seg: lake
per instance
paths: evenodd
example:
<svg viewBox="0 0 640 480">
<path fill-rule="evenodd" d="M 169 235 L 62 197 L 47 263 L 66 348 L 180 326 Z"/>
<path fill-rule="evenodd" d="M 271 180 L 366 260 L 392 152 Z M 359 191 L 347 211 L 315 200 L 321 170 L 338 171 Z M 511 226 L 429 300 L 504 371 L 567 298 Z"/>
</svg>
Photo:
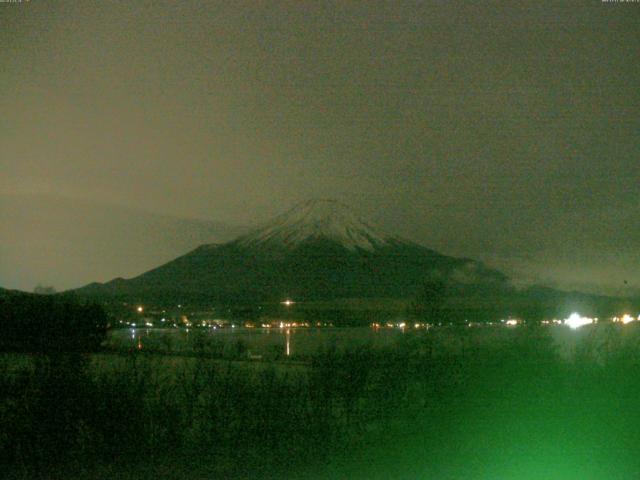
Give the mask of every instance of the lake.
<svg viewBox="0 0 640 480">
<path fill-rule="evenodd" d="M 209 328 L 189 329 L 173 329 L 139 328 L 119 329 L 110 331 L 108 338 L 108 347 L 120 349 L 136 349 L 169 350 L 175 352 L 215 348 L 225 350 L 241 344 L 246 349 L 247 355 L 270 355 L 289 356 L 310 355 L 333 346 L 339 350 L 355 348 L 366 345 L 376 348 L 393 345 L 405 334 L 399 329 L 386 329 L 379 331 L 365 327 L 341 328 L 330 327 L 324 328 L 248 328 L 239 327 L 216 329 Z"/>
<path fill-rule="evenodd" d="M 109 332 L 107 346 L 119 350 L 142 350 L 172 353 L 186 353 L 195 352 L 227 357 L 246 356 L 250 358 L 265 358 L 304 357 L 329 348 L 334 348 L 339 351 L 366 346 L 376 349 L 390 347 L 406 342 L 414 343 L 429 342 L 435 352 L 450 353 L 473 347 L 501 346 L 509 343 L 522 332 L 522 326 L 508 327 L 501 325 L 468 327 L 462 326 L 444 326 L 427 329 L 373 328 L 368 327 L 322 328 L 220 328 L 174 329 L 140 328 L 116 329 Z M 580 346 L 601 350 L 605 344 L 607 348 L 616 348 L 616 344 L 629 342 L 638 338 L 634 324 L 622 326 L 605 323 L 599 325 L 587 326 L 575 330 L 563 325 L 544 326 L 563 358 L 571 358 Z M 612 346 L 611 337 L 616 341 Z"/>
</svg>

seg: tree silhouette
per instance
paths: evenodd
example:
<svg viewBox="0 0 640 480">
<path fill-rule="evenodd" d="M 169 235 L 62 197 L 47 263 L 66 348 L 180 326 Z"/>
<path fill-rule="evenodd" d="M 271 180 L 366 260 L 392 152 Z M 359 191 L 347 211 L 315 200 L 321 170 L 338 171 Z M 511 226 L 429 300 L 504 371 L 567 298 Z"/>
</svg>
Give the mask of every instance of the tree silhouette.
<svg viewBox="0 0 640 480">
<path fill-rule="evenodd" d="M 0 296 L 0 351 L 20 351 L 45 353 L 56 352 L 90 352 L 99 350 L 102 342 L 105 338 L 108 319 L 103 309 L 96 304 L 83 304 L 71 297 L 48 295 L 16 294 Z"/>
</svg>

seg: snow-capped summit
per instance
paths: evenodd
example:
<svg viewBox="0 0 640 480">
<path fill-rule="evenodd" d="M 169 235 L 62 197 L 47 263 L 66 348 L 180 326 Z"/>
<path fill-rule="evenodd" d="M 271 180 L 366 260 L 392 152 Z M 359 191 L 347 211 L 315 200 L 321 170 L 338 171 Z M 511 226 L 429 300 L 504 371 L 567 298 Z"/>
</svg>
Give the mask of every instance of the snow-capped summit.
<svg viewBox="0 0 640 480">
<path fill-rule="evenodd" d="M 350 250 L 361 249 L 370 251 L 389 244 L 390 237 L 375 230 L 357 217 L 351 209 L 337 200 L 311 200 L 298 205 L 238 240 L 238 244 L 244 246 L 272 245 L 290 247 L 294 247 L 308 240 L 324 239 L 336 242 Z"/>
</svg>

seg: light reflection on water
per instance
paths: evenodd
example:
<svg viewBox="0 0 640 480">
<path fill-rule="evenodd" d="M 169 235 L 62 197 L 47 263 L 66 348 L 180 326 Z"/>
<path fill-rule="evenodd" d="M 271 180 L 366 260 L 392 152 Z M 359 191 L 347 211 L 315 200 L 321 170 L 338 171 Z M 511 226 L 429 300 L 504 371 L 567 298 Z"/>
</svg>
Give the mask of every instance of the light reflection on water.
<svg viewBox="0 0 640 480">
<path fill-rule="evenodd" d="M 243 351 L 251 358 L 258 358 L 264 355 L 279 356 L 311 355 L 325 349 L 350 350 L 359 346 L 388 347 L 400 342 L 429 337 L 439 348 L 451 351 L 470 341 L 479 345 L 504 344 L 516 330 L 501 327 L 473 329 L 472 333 L 445 327 L 422 331 L 399 329 L 376 329 L 365 327 L 337 328 L 273 328 L 171 329 L 145 328 L 116 329 L 109 333 L 107 345 L 116 349 L 129 349 L 167 351 L 174 353 L 196 351 L 207 353 L 234 351 Z M 607 331 L 604 325 L 573 330 L 565 326 L 546 326 L 561 356 L 568 359 L 573 356 L 579 344 L 605 336 Z"/>
<path fill-rule="evenodd" d="M 169 344 L 171 350 L 176 352 L 193 349 L 196 344 L 204 348 L 214 345 L 228 345 L 240 342 L 245 345 L 250 355 L 259 355 L 276 352 L 289 356 L 303 354 L 310 354 L 333 346 L 339 349 L 346 349 L 361 345 L 385 346 L 392 343 L 404 333 L 400 330 L 390 330 L 376 331 L 367 327 L 357 327 L 353 328 L 262 328 L 196 329 L 131 328 L 124 330 L 114 330 L 109 333 L 108 345 L 115 348 L 167 350 Z"/>
<path fill-rule="evenodd" d="M 291 351 L 290 348 L 290 338 L 291 336 L 290 331 L 288 328 L 286 331 L 286 356 L 290 356 Z"/>
</svg>

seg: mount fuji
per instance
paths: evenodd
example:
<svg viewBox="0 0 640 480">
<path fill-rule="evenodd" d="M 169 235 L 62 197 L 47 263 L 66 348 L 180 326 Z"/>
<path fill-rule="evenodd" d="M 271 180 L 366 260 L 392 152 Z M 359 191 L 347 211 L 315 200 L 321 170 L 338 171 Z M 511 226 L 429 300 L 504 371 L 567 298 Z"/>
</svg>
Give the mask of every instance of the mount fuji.
<svg viewBox="0 0 640 480">
<path fill-rule="evenodd" d="M 270 222 L 238 240 L 238 244 L 244 247 L 263 246 L 295 248 L 305 242 L 323 239 L 336 243 L 351 251 L 363 250 L 369 252 L 391 245 L 391 238 L 375 230 L 361 220 L 345 205 L 333 200 L 312 200 L 297 206 L 285 213 L 276 217 Z"/>
<path fill-rule="evenodd" d="M 118 278 L 104 284 L 94 283 L 77 290 L 79 294 L 116 299 L 169 302 L 246 303 L 279 301 L 285 298 L 300 300 L 332 300 L 350 298 L 410 298 L 424 281 L 436 277 L 462 285 L 486 288 L 509 288 L 506 276 L 475 261 L 446 256 L 413 242 L 383 233 L 363 221 L 347 205 L 331 200 L 313 200 L 298 205 L 245 235 L 223 244 L 206 244 L 174 260 L 131 279 Z"/>
</svg>

